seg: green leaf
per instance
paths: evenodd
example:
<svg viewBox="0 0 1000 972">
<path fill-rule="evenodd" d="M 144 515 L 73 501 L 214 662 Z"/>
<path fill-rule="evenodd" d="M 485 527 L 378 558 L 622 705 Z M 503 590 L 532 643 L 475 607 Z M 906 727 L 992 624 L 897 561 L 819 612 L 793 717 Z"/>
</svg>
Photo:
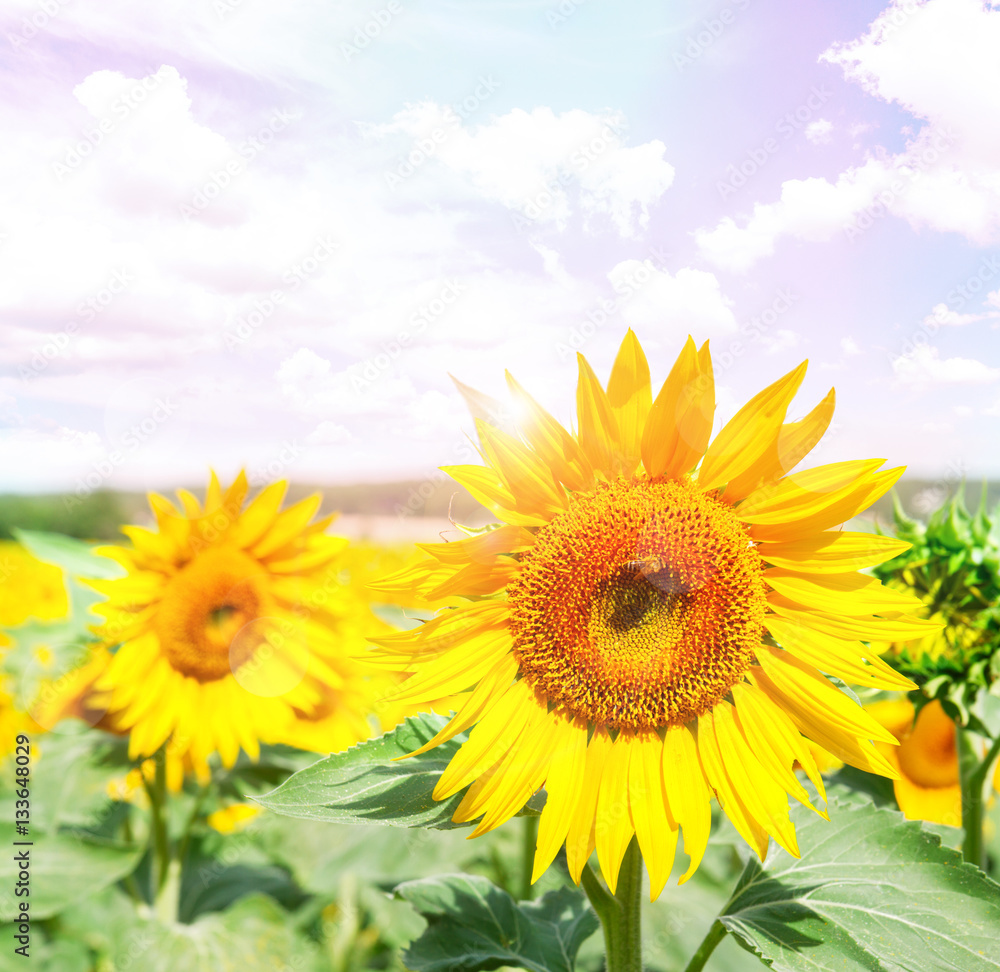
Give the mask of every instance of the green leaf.
<svg viewBox="0 0 1000 972">
<path fill-rule="evenodd" d="M 90 578 L 112 579 L 123 576 L 124 570 L 119 564 L 108 558 L 95 554 L 93 545 L 59 534 L 15 529 L 14 533 L 19 542 L 38 560 L 60 567 L 69 575 Z"/>
<path fill-rule="evenodd" d="M 219 972 L 225 970 L 244 972 L 272 972 L 283 969 L 307 970 L 315 967 L 313 946 L 296 935 L 286 913 L 271 898 L 261 895 L 243 897 L 225 912 L 214 912 L 199 919 L 193 924 L 167 924 L 151 919 L 133 926 L 128 935 L 119 937 L 113 946 L 113 968 L 139 972 Z"/>
<path fill-rule="evenodd" d="M 124 877 L 134 870 L 143 852 L 144 847 L 129 847 L 113 843 L 84 840 L 77 834 L 62 832 L 37 838 L 15 836 L 13 825 L 2 825 L 0 829 L 0 845 L 8 849 L 0 869 L 0 887 L 13 888 L 17 880 L 17 867 L 14 861 L 15 852 L 29 852 L 30 892 L 30 913 L 32 919 L 44 919 L 56 914 L 82 897 L 93 894 Z M 0 921 L 11 921 L 17 913 L 17 898 L 0 895 Z M 14 845 L 13 840 L 34 840 L 30 846 Z"/>
<path fill-rule="evenodd" d="M 296 773 L 275 790 L 254 799 L 267 809 L 288 816 L 339 823 L 366 824 L 447 829 L 468 825 L 452 823 L 451 817 L 461 798 L 461 793 L 439 803 L 432 798 L 432 791 L 440 775 L 465 738 L 459 736 L 417 757 L 395 761 L 419 748 L 433 737 L 448 720 L 434 714 L 421 714 L 406 721 L 381 737 L 361 743 L 342 753 L 331 755 Z M 540 799 L 536 797 L 521 813 L 538 813 Z"/>
<path fill-rule="evenodd" d="M 599 928 L 599 922 L 580 891 L 571 887 L 548 892 L 537 902 L 517 902 L 508 894 L 484 878 L 470 875 L 447 875 L 404 883 L 396 888 L 396 895 L 408 902 L 428 920 L 428 928 L 403 954 L 404 965 L 416 972 L 473 972 L 509 965 L 537 972 L 573 972 L 575 956 L 581 944 Z"/>
<path fill-rule="evenodd" d="M 802 857 L 796 860 L 782 850 L 772 850 L 762 867 L 752 858 L 721 918 L 728 930 L 773 969 L 850 972 L 929 972 L 933 970 L 980 972 L 1000 969 L 1000 887 L 913 821 L 904 821 L 900 813 L 863 806 L 846 806 L 833 799 L 828 822 L 801 807 L 793 811 Z"/>
<path fill-rule="evenodd" d="M 240 864 L 212 869 L 209 865 L 216 863 L 208 858 L 198 858 L 187 861 L 184 881 L 180 890 L 178 918 L 181 922 L 190 923 L 203 914 L 224 910 L 241 898 L 254 893 L 267 894 L 285 907 L 292 910 L 305 900 L 305 895 L 296 885 L 286 869 L 275 866 L 256 867 Z"/>
</svg>

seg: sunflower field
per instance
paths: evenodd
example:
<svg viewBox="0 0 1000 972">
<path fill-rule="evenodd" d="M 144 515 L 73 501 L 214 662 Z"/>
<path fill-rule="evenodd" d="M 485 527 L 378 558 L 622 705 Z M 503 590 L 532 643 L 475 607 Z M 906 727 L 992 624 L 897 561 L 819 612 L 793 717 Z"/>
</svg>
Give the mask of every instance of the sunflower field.
<svg viewBox="0 0 1000 972">
<path fill-rule="evenodd" d="M 1000 967 L 1000 511 L 968 510 L 961 490 L 923 521 L 897 511 L 882 527 L 860 516 L 891 490 L 904 470 L 864 458 L 804 467 L 834 417 L 833 390 L 797 422 L 785 414 L 805 375 L 804 363 L 753 396 L 713 435 L 717 388 L 710 349 L 689 339 L 657 387 L 641 345 L 628 330 L 606 382 L 580 356 L 574 428 L 565 428 L 508 374 L 515 428 L 502 419 L 512 407 L 461 386 L 474 415 L 479 462 L 443 469 L 483 507 L 488 521 L 425 544 L 341 538 L 319 494 L 289 504 L 284 480 L 252 490 L 244 472 L 225 482 L 209 470 L 204 491 L 148 496 L 149 512 L 108 545 L 25 527 L 0 547 L 0 791 L 6 847 L 0 889 L 5 942 L 0 968 L 69 972 L 246 970 L 471 972 L 509 967 L 534 972 L 800 970 L 992 970 Z"/>
</svg>

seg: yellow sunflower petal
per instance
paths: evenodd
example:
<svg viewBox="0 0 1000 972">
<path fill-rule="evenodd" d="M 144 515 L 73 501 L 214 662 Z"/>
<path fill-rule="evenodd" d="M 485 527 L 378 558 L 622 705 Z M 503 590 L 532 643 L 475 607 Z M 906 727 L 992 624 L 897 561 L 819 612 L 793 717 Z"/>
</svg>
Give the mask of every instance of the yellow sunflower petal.
<svg viewBox="0 0 1000 972">
<path fill-rule="evenodd" d="M 434 799 L 442 801 L 464 787 L 481 772 L 496 761 L 518 737 L 529 717 L 537 707 L 531 689 L 525 681 L 518 681 L 509 687 L 486 712 L 471 732 L 469 738 L 454 756 L 438 781 L 433 792 Z"/>
<path fill-rule="evenodd" d="M 878 723 L 857 703 L 838 689 L 814 668 L 783 650 L 762 645 L 757 655 L 760 664 L 770 679 L 787 694 L 796 696 L 804 706 L 812 708 L 828 727 L 833 727 L 857 737 L 894 743 L 894 737 Z"/>
<path fill-rule="evenodd" d="M 222 491 L 220 482 L 215 471 L 210 469 L 210 476 L 208 485 L 206 490 L 205 507 L 205 511 L 212 512 L 219 508 L 222 504 Z"/>
<path fill-rule="evenodd" d="M 518 668 L 516 659 L 511 655 L 503 656 L 464 701 L 452 719 L 427 743 L 401 759 L 412 758 L 430 750 L 454 737 L 479 721 L 495 701 L 497 697 L 510 687 Z"/>
<path fill-rule="evenodd" d="M 177 489 L 177 494 L 178 498 L 181 502 L 184 513 L 188 519 L 196 519 L 202 515 L 202 508 L 200 503 L 194 495 L 189 491 L 185 489 Z"/>
<path fill-rule="evenodd" d="M 761 860 L 766 856 L 769 841 L 768 832 L 747 806 L 742 798 L 751 799 L 750 794 L 742 792 L 736 783 L 729 778 L 724 753 L 727 742 L 716 722 L 716 715 L 720 706 L 703 714 L 698 721 L 698 749 L 706 774 L 721 807 L 737 831 L 756 852 Z"/>
<path fill-rule="evenodd" d="M 794 828 L 790 822 L 788 802 L 784 788 L 774 780 L 760 762 L 741 731 L 735 707 L 726 701 L 713 709 L 716 731 L 727 776 L 734 784 L 741 800 L 755 819 L 793 856 L 799 856 Z"/>
<path fill-rule="evenodd" d="M 671 814 L 683 832 L 684 849 L 690 860 L 688 869 L 678 882 L 682 884 L 692 876 L 699 866 L 707 846 L 711 825 L 710 792 L 694 738 L 686 726 L 669 727 L 665 733 L 663 751 L 663 779 Z"/>
<path fill-rule="evenodd" d="M 448 610 L 410 630 L 377 636 L 370 639 L 374 644 L 381 646 L 384 650 L 371 653 L 376 658 L 386 658 L 389 664 L 399 665 L 400 670 L 408 670 L 408 666 L 418 659 L 429 661 L 458 646 L 468 639 L 473 639 L 488 631 L 506 627 L 509 611 L 507 603 L 496 601 L 484 601 L 458 609 Z"/>
<path fill-rule="evenodd" d="M 670 478 L 682 475 L 694 467 L 705 452 L 710 437 L 715 406 L 714 381 L 706 343 L 701 356 L 690 336 L 651 408 L 642 437 L 641 452 L 644 467 L 651 477 L 664 476 Z"/>
<path fill-rule="evenodd" d="M 508 631 L 491 632 L 448 652 L 426 665 L 386 696 L 386 701 L 418 703 L 445 697 L 463 691 L 476 683 L 494 667 L 500 659 L 510 651 L 512 640 Z"/>
<path fill-rule="evenodd" d="M 877 579 L 856 573 L 844 573 L 811 575 L 780 568 L 773 568 L 765 572 L 764 577 L 770 587 L 785 597 L 809 608 L 840 615 L 859 617 L 872 614 L 915 611 L 922 608 L 923 602 L 909 594 L 885 586 Z"/>
<path fill-rule="evenodd" d="M 264 488 L 241 515 L 239 519 L 230 529 L 228 539 L 236 546 L 242 548 L 252 547 L 264 534 L 274 521 L 287 489 L 287 482 L 279 481 Z"/>
<path fill-rule="evenodd" d="M 521 810 L 536 791 L 540 789 L 547 775 L 554 754 L 564 743 L 566 722 L 547 718 L 548 713 L 543 710 L 538 724 L 528 730 L 526 744 L 521 747 L 516 755 L 511 755 L 493 794 L 488 797 L 483 819 L 470 836 L 478 836 L 491 830 L 505 822 Z"/>
<path fill-rule="evenodd" d="M 728 502 L 737 502 L 755 490 L 779 479 L 795 467 L 815 446 L 823 436 L 832 418 L 835 404 L 835 393 L 832 388 L 825 398 L 801 421 L 785 424 L 781 426 L 772 444 L 761 458 L 742 474 L 727 484 L 724 496 Z"/>
<path fill-rule="evenodd" d="M 784 649 L 804 662 L 845 681 L 880 689 L 909 691 L 917 687 L 912 681 L 895 671 L 859 641 L 844 641 L 775 615 L 769 615 L 764 619 L 768 630 Z"/>
<path fill-rule="evenodd" d="M 614 363 L 608 383 L 607 398 L 617 423 L 624 460 L 622 475 L 630 475 L 640 460 L 642 436 L 651 406 L 650 374 L 645 356 L 631 328 L 626 334 Z"/>
<path fill-rule="evenodd" d="M 276 515 L 263 537 L 253 546 L 252 553 L 260 560 L 283 548 L 289 541 L 302 535 L 306 526 L 318 511 L 323 499 L 319 493 L 305 499 Z"/>
<path fill-rule="evenodd" d="M 870 740 L 847 732 L 837 726 L 831 726 L 824 718 L 823 710 L 816 708 L 814 701 L 804 700 L 800 694 L 782 689 L 762 668 L 751 668 L 748 678 L 765 692 L 770 699 L 783 709 L 804 736 L 841 761 L 873 773 L 891 778 L 898 778 L 898 773 L 877 750 Z"/>
<path fill-rule="evenodd" d="M 608 476 L 615 474 L 619 467 L 622 451 L 616 418 L 604 390 L 583 354 L 578 354 L 579 377 L 577 391 L 577 410 L 579 427 L 578 438 L 584 453 L 593 467 Z"/>
<path fill-rule="evenodd" d="M 544 516 L 535 516 L 515 513 L 516 501 L 508 489 L 501 483 L 499 475 L 493 470 L 487 467 L 470 465 L 442 466 L 441 470 L 462 486 L 479 502 L 505 522 L 530 526 L 535 525 L 542 525 L 548 521 Z"/>
<path fill-rule="evenodd" d="M 519 552 L 530 548 L 534 542 L 534 536 L 522 526 L 504 526 L 484 533 L 457 541 L 441 543 L 419 543 L 415 545 L 442 563 L 454 565 L 462 565 L 470 563 L 493 563 L 498 554 Z"/>
<path fill-rule="evenodd" d="M 776 595 L 770 595 L 767 603 L 774 612 L 803 626 L 846 640 L 881 641 L 905 641 L 924 637 L 937 631 L 942 627 L 940 623 L 913 617 L 866 617 L 860 618 L 837 616 L 824 612 L 809 609 L 789 599 Z"/>
<path fill-rule="evenodd" d="M 840 531 L 830 531 L 784 542 L 761 542 L 759 549 L 763 559 L 774 566 L 802 572 L 831 573 L 851 572 L 882 563 L 900 554 L 910 547 L 909 543 L 893 538 L 864 533 Z"/>
<path fill-rule="evenodd" d="M 595 824 L 595 838 L 598 857 L 602 872 L 611 891 L 615 892 L 621 863 L 634 831 L 629 811 L 629 764 L 633 749 L 634 738 L 630 733 L 622 732 L 608 750 L 599 788 Z"/>
<path fill-rule="evenodd" d="M 823 501 L 813 504 L 816 512 L 780 522 L 774 521 L 774 514 L 745 514 L 741 504 L 736 513 L 746 522 L 751 523 L 751 535 L 755 541 L 783 541 L 825 530 L 847 521 L 868 507 L 888 491 L 902 475 L 904 466 L 876 473 L 869 478 L 864 478 L 852 487 L 838 492 L 835 498 L 826 497 Z"/>
<path fill-rule="evenodd" d="M 477 426 L 484 451 L 489 462 L 500 474 L 509 491 L 514 498 L 518 509 L 526 508 L 553 515 L 565 508 L 567 501 L 565 492 L 556 480 L 548 466 L 512 436 L 477 420 Z"/>
<path fill-rule="evenodd" d="M 698 473 L 698 485 L 705 490 L 714 489 L 748 470 L 765 455 L 776 439 L 783 422 L 789 404 L 800 386 L 806 370 L 806 361 L 756 395 L 725 425 L 710 444 Z"/>
<path fill-rule="evenodd" d="M 796 763 L 801 765 L 819 792 L 821 799 L 825 800 L 825 788 L 805 741 L 786 714 L 760 690 L 751 684 L 744 682 L 734 686 L 732 692 L 739 726 L 755 755 L 776 782 L 804 805 L 814 809 L 807 792 L 793 772 Z"/>
<path fill-rule="evenodd" d="M 593 479 L 593 473 L 590 465 L 579 445 L 567 430 L 535 401 L 507 371 L 506 378 L 512 394 L 526 415 L 520 425 L 523 434 L 533 449 L 552 470 L 557 479 L 570 490 L 581 490 L 590 485 Z"/>
<path fill-rule="evenodd" d="M 555 717 L 566 726 L 559 741 L 553 746 L 552 757 L 545 783 L 547 798 L 540 818 L 531 883 L 536 881 L 552 862 L 567 837 L 580 795 L 580 783 L 584 779 L 587 756 L 587 728 L 584 722 L 570 719 L 563 714 Z"/>
<path fill-rule="evenodd" d="M 629 762 L 628 801 L 631 820 L 649 876 L 651 900 L 656 900 L 670 875 L 673 864 L 678 836 L 678 824 L 671 818 L 664 786 L 662 767 L 663 761 L 663 743 L 656 731 L 638 733 L 631 743 L 632 754 Z"/>
<path fill-rule="evenodd" d="M 536 701 L 529 708 L 518 738 L 513 740 L 506 748 L 498 751 L 499 759 L 487 773 L 477 779 L 469 789 L 453 815 L 453 821 L 466 822 L 487 813 L 487 825 L 482 831 L 477 827 L 471 836 L 477 836 L 499 823 L 505 807 L 530 780 L 539 777 L 543 779 L 546 765 L 540 765 L 544 742 L 548 740 L 546 709 Z M 533 789 L 528 790 L 521 801 L 510 810 L 509 817 L 518 811 L 541 783 L 541 779 Z M 488 825 L 491 814 L 496 822 L 492 825 Z"/>
<path fill-rule="evenodd" d="M 581 874 L 595 846 L 595 823 L 600 785 L 607 756 L 612 744 L 610 737 L 604 727 L 597 727 L 587 747 L 583 778 L 577 782 L 579 797 L 575 806 L 566 840 L 567 867 L 573 882 L 579 884 Z"/>
</svg>

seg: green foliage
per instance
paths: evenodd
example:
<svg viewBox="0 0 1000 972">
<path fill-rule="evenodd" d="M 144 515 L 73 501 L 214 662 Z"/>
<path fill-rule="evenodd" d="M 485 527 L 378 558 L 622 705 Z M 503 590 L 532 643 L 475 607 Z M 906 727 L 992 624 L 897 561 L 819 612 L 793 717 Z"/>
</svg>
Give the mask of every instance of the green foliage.
<svg viewBox="0 0 1000 972">
<path fill-rule="evenodd" d="M 43 919 L 58 913 L 81 897 L 98 891 L 131 873 L 136 866 L 145 848 L 88 838 L 83 835 L 67 831 L 32 837 L 33 843 L 30 847 L 14 847 L 13 841 L 18 839 L 11 824 L 2 824 L 0 828 L 2 846 L 11 851 L 0 858 L 0 881 L 5 889 L 14 887 L 17 879 L 17 866 L 13 858 L 16 851 L 27 851 L 30 856 L 31 915 L 33 919 Z M 15 898 L 5 895 L 0 898 L 0 921 L 10 921 L 17 915 L 18 906 Z"/>
<path fill-rule="evenodd" d="M 451 817 L 461 798 L 460 793 L 439 803 L 431 797 L 434 785 L 465 737 L 459 736 L 417 757 L 401 759 L 428 742 L 448 720 L 434 714 L 422 714 L 408 719 L 395 729 L 376 739 L 363 742 L 342 753 L 332 755 L 295 774 L 274 791 L 255 799 L 266 808 L 282 815 L 340 823 L 378 823 L 392 826 L 449 829 L 468 825 L 452 823 Z M 534 813 L 540 812 L 533 802 L 521 812 Z"/>
<path fill-rule="evenodd" d="M 166 922 L 149 915 L 139 915 L 120 892 L 112 890 L 90 900 L 86 899 L 60 917 L 60 939 L 84 941 L 93 954 L 89 968 L 97 970 L 113 969 L 134 972 L 268 972 L 291 968 L 298 972 L 317 972 L 324 968 L 318 961 L 318 947 L 297 930 L 293 918 L 269 897 L 257 894 L 244 897 L 224 912 L 213 912 L 188 925 Z"/>
<path fill-rule="evenodd" d="M 789 972 L 869 970 L 953 970 L 957 972 L 985 972 L 1000 969 L 1000 887 L 973 866 L 963 863 L 959 853 L 941 846 L 939 838 L 895 812 L 862 805 L 848 806 L 832 799 L 829 822 L 800 807 L 792 812 L 802 856 L 797 860 L 781 850 L 773 850 L 762 867 L 752 858 L 720 919 L 728 930 L 772 968 Z"/>
<path fill-rule="evenodd" d="M 120 525 L 131 520 L 137 496 L 99 489 L 84 496 L 69 494 L 28 495 L 10 494 L 0 495 L 0 539 L 10 539 L 21 529 L 49 531 L 83 539 L 112 539 L 120 536 Z"/>
<path fill-rule="evenodd" d="M 888 659 L 921 686 L 924 700 L 938 697 L 952 716 L 979 731 L 992 735 L 983 724 L 982 694 L 986 691 L 1000 692 L 1000 506 L 991 514 L 987 511 L 985 489 L 976 515 L 968 513 L 961 490 L 923 523 L 906 516 L 897 501 L 894 512 L 896 536 L 912 544 L 909 550 L 873 570 L 876 576 L 888 585 L 911 592 L 926 603 L 926 617 L 943 622 L 943 631 L 920 641 L 896 644 Z"/>
<path fill-rule="evenodd" d="M 410 903 L 428 922 L 428 928 L 404 953 L 403 960 L 406 966 L 416 972 L 475 972 L 511 965 L 535 972 L 573 972 L 576 955 L 583 941 L 599 929 L 599 922 L 582 893 L 576 889 L 564 888 L 550 892 L 535 902 L 519 902 L 484 878 L 459 874 L 428 878 L 403 884 L 396 888 L 396 895 Z"/>
</svg>

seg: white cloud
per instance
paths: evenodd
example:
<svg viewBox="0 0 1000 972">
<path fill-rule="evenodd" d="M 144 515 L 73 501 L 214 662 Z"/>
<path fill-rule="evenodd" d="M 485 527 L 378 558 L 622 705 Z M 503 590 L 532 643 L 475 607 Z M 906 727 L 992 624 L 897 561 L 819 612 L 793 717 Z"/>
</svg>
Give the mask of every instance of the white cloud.
<svg viewBox="0 0 1000 972">
<path fill-rule="evenodd" d="M 840 345 L 843 352 L 850 356 L 855 356 L 861 354 L 861 349 L 855 340 L 851 337 L 848 336 L 841 338 Z"/>
<path fill-rule="evenodd" d="M 296 392 L 306 383 L 325 377 L 330 371 L 330 361 L 323 358 L 310 349 L 302 347 L 291 356 L 282 362 L 277 371 L 276 376 L 282 389 L 286 394 Z"/>
<path fill-rule="evenodd" d="M 908 220 L 914 226 L 961 234 L 980 246 L 1000 239 L 1000 127 L 994 123 L 1000 111 L 1000 7 L 977 0 L 895 0 L 857 41 L 832 46 L 821 58 L 842 67 L 846 75 L 883 100 L 894 102 L 925 123 L 895 156 L 883 150 L 862 165 L 849 168 L 832 183 L 823 178 L 785 181 L 779 203 L 756 204 L 749 219 L 739 223 L 727 216 L 712 230 L 699 230 L 695 235 L 704 255 L 726 269 L 743 272 L 761 258 L 772 254 L 776 240 L 783 236 L 822 242 L 843 231 L 849 239 L 886 213 Z"/>
<path fill-rule="evenodd" d="M 1000 317 L 1000 312 L 990 312 L 982 314 L 960 313 L 949 308 L 944 302 L 934 305 L 931 313 L 925 317 L 923 323 L 928 325 L 960 326 L 986 319 Z"/>
<path fill-rule="evenodd" d="M 765 345 L 768 354 L 774 354 L 797 347 L 801 344 L 801 336 L 795 332 L 787 329 L 778 329 L 773 335 L 762 337 L 762 341 Z"/>
<path fill-rule="evenodd" d="M 541 256 L 545 272 L 556 282 L 562 286 L 569 288 L 574 284 L 572 278 L 567 272 L 557 251 L 536 241 L 531 244 L 533 249 Z"/>
<path fill-rule="evenodd" d="M 674 169 L 665 159 L 666 146 L 658 139 L 632 147 L 623 144 L 624 119 L 615 113 L 593 114 L 576 108 L 557 115 L 550 108 L 516 109 L 475 127 L 466 126 L 449 107 L 423 101 L 396 114 L 390 123 L 366 128 L 368 135 L 383 138 L 402 132 L 413 140 L 403 155 L 419 165 L 432 158 L 467 178 L 485 198 L 499 202 L 529 224 L 565 226 L 575 207 L 591 222 L 598 217 L 609 218 L 622 236 L 632 236 L 649 221 L 649 209 L 673 182 Z M 401 179 L 408 171 L 404 168 L 395 172 Z M 390 172 L 389 181 L 394 187 L 397 183 Z"/>
<path fill-rule="evenodd" d="M 775 241 L 782 235 L 791 235 L 814 242 L 825 241 L 843 230 L 855 214 L 864 208 L 879 190 L 887 188 L 892 178 L 883 163 L 873 160 L 858 169 L 852 169 L 840 176 L 836 183 L 816 177 L 783 182 L 780 202 L 768 204 L 755 203 L 751 218 L 741 227 L 730 217 L 724 217 L 713 230 L 698 229 L 695 233 L 695 240 L 703 255 L 722 268 L 735 272 L 744 272 L 760 259 L 773 254 Z"/>
<path fill-rule="evenodd" d="M 309 445 L 333 445 L 349 441 L 352 437 L 350 431 L 343 425 L 328 420 L 320 422 L 316 429 L 305 436 L 305 442 Z"/>
<path fill-rule="evenodd" d="M 892 363 L 896 386 L 917 389 L 943 385 L 971 385 L 992 383 L 1000 377 L 1000 368 L 993 368 L 975 359 L 956 357 L 941 359 L 937 348 L 929 345 L 919 345 L 910 354 L 894 359 Z"/>
<path fill-rule="evenodd" d="M 808 124 L 805 129 L 804 134 L 807 140 L 814 145 L 826 144 L 830 142 L 833 125 L 828 119 L 822 118 Z"/>
<path fill-rule="evenodd" d="M 732 309 L 732 302 L 723 294 L 718 279 L 710 272 L 681 267 L 675 274 L 656 268 L 652 262 L 632 259 L 617 264 L 607 275 L 619 300 L 621 319 L 630 326 L 660 331 L 673 328 L 678 336 L 694 333 L 707 337 L 727 334 L 736 331 L 736 322 Z"/>
</svg>

